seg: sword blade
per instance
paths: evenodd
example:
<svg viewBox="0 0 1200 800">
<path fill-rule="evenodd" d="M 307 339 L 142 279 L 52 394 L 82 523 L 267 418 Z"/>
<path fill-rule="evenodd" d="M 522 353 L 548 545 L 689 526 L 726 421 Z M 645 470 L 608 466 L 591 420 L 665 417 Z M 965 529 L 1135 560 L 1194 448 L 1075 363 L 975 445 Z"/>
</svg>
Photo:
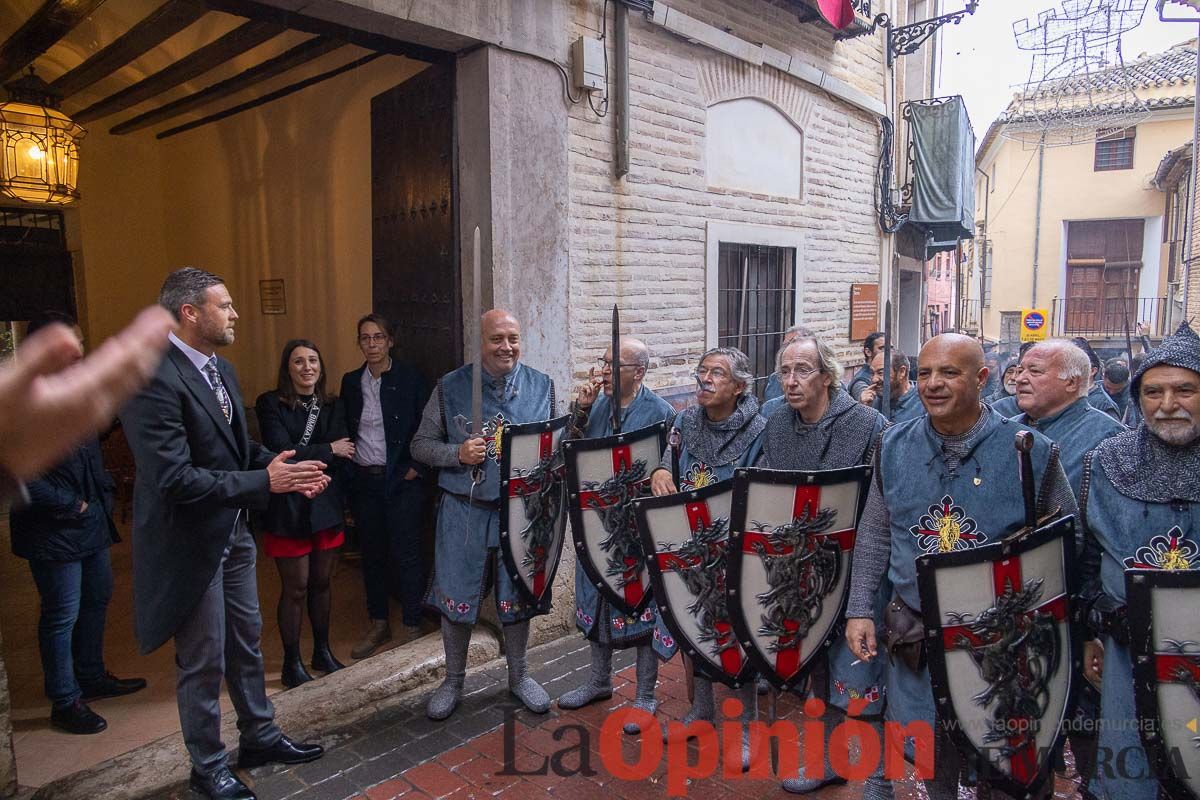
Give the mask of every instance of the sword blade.
<svg viewBox="0 0 1200 800">
<path fill-rule="evenodd" d="M 482 354 L 483 342 L 481 329 L 472 374 L 472 424 L 471 437 L 482 436 L 483 427 L 482 394 Z M 476 225 L 473 236 L 472 297 L 473 304 L 472 309 L 476 322 L 481 325 L 482 312 L 481 285 L 480 227 Z"/>
<path fill-rule="evenodd" d="M 614 304 L 612 313 L 611 334 L 611 354 L 612 422 L 613 434 L 621 433 L 621 362 L 619 332 L 620 323 L 618 305 Z"/>
<path fill-rule="evenodd" d="M 881 403 L 882 413 L 886 419 L 890 420 L 892 401 L 891 393 L 892 363 L 892 324 L 891 301 L 887 299 L 885 303 L 884 322 L 884 343 L 882 397 Z"/>
</svg>

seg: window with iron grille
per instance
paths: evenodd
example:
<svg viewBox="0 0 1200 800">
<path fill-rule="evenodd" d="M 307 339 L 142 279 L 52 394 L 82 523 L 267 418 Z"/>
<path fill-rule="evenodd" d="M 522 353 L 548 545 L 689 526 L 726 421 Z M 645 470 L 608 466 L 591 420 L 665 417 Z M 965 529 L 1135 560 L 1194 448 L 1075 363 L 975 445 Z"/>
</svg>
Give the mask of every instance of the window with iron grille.
<svg viewBox="0 0 1200 800">
<path fill-rule="evenodd" d="M 1098 138 L 1095 146 L 1094 171 L 1102 171 L 1132 169 L 1136 129 L 1130 129 Z"/>
<path fill-rule="evenodd" d="M 761 398 L 767 379 L 774 370 L 776 352 L 781 343 L 783 332 L 795 323 L 796 285 L 796 249 L 789 247 L 733 243 L 721 241 L 719 246 L 718 295 L 718 345 L 736 347 L 748 355 L 756 380 L 755 393 Z"/>
</svg>

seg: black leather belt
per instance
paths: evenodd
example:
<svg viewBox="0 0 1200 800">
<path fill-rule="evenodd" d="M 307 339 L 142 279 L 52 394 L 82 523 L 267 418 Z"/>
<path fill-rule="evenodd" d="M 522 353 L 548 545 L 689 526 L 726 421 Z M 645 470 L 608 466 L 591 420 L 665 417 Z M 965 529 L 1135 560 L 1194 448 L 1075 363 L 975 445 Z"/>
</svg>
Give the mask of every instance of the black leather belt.
<svg viewBox="0 0 1200 800">
<path fill-rule="evenodd" d="M 500 507 L 499 500 L 488 501 L 451 491 L 445 489 L 446 493 L 458 499 L 475 507 L 491 511 L 498 511 Z"/>
<path fill-rule="evenodd" d="M 366 474 L 374 476 L 380 476 L 385 474 L 386 470 L 386 466 L 376 465 L 360 465 L 356 464 L 356 469 Z"/>
</svg>

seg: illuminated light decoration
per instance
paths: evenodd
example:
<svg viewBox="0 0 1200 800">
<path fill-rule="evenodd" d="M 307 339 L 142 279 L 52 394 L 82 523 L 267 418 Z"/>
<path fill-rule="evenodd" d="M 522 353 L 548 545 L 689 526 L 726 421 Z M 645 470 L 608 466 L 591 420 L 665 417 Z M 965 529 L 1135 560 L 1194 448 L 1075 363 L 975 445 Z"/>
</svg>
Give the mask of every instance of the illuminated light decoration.
<svg viewBox="0 0 1200 800">
<path fill-rule="evenodd" d="M 58 109 L 60 99 L 47 84 L 35 75 L 32 66 L 28 74 L 6 85 L 10 100 L 0 104 L 0 195 L 32 204 L 68 204 L 78 199 L 79 140 L 86 134 L 86 130 Z"/>
</svg>

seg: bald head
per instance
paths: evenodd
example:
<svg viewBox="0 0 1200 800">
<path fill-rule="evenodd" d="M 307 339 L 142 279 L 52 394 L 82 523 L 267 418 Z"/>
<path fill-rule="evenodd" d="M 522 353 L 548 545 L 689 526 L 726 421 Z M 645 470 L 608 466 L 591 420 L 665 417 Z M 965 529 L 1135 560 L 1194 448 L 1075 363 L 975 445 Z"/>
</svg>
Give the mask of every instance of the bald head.
<svg viewBox="0 0 1200 800">
<path fill-rule="evenodd" d="M 520 357 L 521 333 L 519 323 L 511 313 L 502 309 L 491 309 L 482 315 L 480 324 L 481 338 L 481 358 L 484 369 L 491 375 L 498 377 L 508 374 L 516 366 Z"/>
<path fill-rule="evenodd" d="M 978 342 L 972 338 L 961 334 L 943 334 L 929 340 L 920 351 L 917 378 L 920 397 L 936 430 L 944 435 L 955 435 L 967 432 L 979 418 L 981 389 L 987 380 L 988 371 L 984 364 L 984 354 Z"/>
<path fill-rule="evenodd" d="M 619 363 L 621 371 L 621 395 L 622 405 L 627 405 L 640 391 L 649 363 L 649 352 L 645 343 L 640 339 L 622 336 L 619 341 L 620 351 Z M 602 361 L 604 365 L 601 375 L 603 393 L 611 397 L 612 391 L 612 377 L 614 366 L 610 346 L 605 351 Z"/>
</svg>

